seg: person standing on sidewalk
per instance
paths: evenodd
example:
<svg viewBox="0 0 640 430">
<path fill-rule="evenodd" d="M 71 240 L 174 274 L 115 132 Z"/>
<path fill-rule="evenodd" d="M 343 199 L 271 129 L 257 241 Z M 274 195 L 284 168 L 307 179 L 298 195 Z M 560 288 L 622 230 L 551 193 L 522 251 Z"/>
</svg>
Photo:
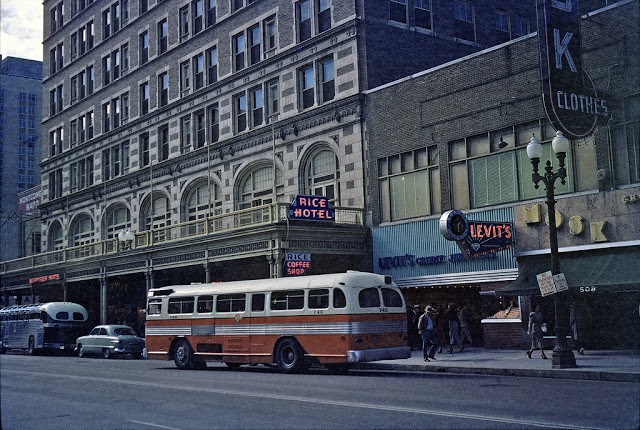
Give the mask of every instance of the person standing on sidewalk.
<svg viewBox="0 0 640 430">
<path fill-rule="evenodd" d="M 449 348 L 449 353 L 453 353 L 453 348 L 454 344 L 460 348 L 458 352 L 462 352 L 464 349 L 463 345 L 462 345 L 459 333 L 459 325 L 458 314 L 454 303 L 450 303 L 446 312 L 446 319 L 448 320 L 450 341 Z"/>
<path fill-rule="evenodd" d="M 435 316 L 434 314 L 434 310 L 431 306 L 427 306 L 425 313 L 420 316 L 418 323 L 419 333 L 421 334 L 423 342 L 423 355 L 424 361 L 435 360 L 435 355 L 438 344 L 437 340 Z"/>
<path fill-rule="evenodd" d="M 542 358 L 547 360 L 543 347 L 543 330 L 544 318 L 539 305 L 538 304 L 535 308 L 534 312 L 531 312 L 529 316 L 528 333 L 531 337 L 531 348 L 527 352 L 528 357 L 531 358 L 532 351 L 536 349 L 540 349 Z"/>
<path fill-rule="evenodd" d="M 580 312 L 578 308 L 578 304 L 572 303 L 570 306 L 570 320 L 571 334 L 575 350 L 577 350 L 579 355 L 584 355 L 585 350 L 581 345 L 579 338 L 579 333 L 581 330 L 581 316 Z"/>
<path fill-rule="evenodd" d="M 469 322 L 467 318 L 467 306 L 465 305 L 460 309 L 458 314 L 460 323 L 460 343 L 463 349 L 465 339 L 468 340 L 469 344 L 473 346 L 472 338 L 469 326 Z"/>
</svg>

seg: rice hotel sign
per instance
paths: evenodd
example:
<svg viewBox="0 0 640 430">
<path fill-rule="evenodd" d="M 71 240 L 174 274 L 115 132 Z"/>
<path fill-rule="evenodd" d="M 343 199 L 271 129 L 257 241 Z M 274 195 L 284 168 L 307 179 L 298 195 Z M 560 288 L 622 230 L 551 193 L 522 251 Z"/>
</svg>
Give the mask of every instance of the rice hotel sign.
<svg viewBox="0 0 640 430">
<path fill-rule="evenodd" d="M 575 138 L 586 137 L 592 133 L 598 119 L 610 117 L 607 102 L 603 94 L 599 94 L 587 72 L 583 69 L 580 32 L 580 14 L 577 0 L 537 0 L 537 21 L 543 100 L 547 116 L 556 130 L 561 130 L 566 136 Z"/>
</svg>

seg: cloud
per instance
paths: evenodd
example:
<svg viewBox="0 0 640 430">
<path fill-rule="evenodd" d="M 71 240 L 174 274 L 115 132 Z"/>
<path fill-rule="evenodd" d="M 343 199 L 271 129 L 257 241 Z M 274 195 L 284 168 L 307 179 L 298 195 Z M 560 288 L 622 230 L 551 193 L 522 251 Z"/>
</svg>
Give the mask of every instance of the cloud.
<svg viewBox="0 0 640 430">
<path fill-rule="evenodd" d="M 42 19 L 43 9 L 41 0 L 0 0 L 0 54 L 4 57 L 10 56 L 30 59 L 42 61 L 42 32 L 43 24 Z"/>
</svg>

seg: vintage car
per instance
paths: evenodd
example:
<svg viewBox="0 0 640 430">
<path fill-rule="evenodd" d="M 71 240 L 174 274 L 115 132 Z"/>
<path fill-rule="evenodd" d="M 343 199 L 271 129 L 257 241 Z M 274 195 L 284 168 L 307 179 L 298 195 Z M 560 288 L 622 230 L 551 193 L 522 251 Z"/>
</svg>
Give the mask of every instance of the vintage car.
<svg viewBox="0 0 640 430">
<path fill-rule="evenodd" d="M 76 340 L 76 346 L 75 350 L 78 356 L 82 357 L 89 354 L 100 354 L 105 358 L 109 358 L 115 355 L 121 355 L 130 354 L 133 358 L 137 359 L 141 358 L 145 347 L 145 340 L 137 336 L 136 332 L 131 327 L 124 325 L 98 325 L 88 335 L 80 337 Z"/>
</svg>

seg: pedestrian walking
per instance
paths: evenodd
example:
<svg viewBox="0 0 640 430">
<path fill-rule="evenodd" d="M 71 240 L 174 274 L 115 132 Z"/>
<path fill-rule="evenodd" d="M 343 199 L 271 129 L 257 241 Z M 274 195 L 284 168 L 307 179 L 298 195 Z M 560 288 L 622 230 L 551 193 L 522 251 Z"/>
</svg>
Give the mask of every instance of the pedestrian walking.
<svg viewBox="0 0 640 430">
<path fill-rule="evenodd" d="M 570 318 L 571 334 L 573 342 L 574 348 L 578 353 L 580 355 L 584 355 L 585 350 L 581 345 L 579 337 L 579 333 L 581 330 L 582 316 L 579 309 L 577 304 L 572 303 L 570 306 Z"/>
<path fill-rule="evenodd" d="M 435 310 L 431 306 L 427 306 L 425 313 L 421 315 L 418 324 L 419 333 L 421 334 L 423 342 L 423 357 L 425 361 L 435 360 L 435 354 L 438 346 L 436 330 Z"/>
<path fill-rule="evenodd" d="M 459 347 L 459 352 L 462 352 L 464 350 L 464 346 L 462 345 L 459 333 L 459 323 L 458 314 L 454 303 L 450 303 L 446 312 L 446 319 L 448 320 L 449 332 L 449 338 L 450 342 L 449 347 L 449 354 L 453 353 L 453 346 L 456 345 Z"/>
<path fill-rule="evenodd" d="M 473 343 L 469 325 L 469 322 L 467 318 L 467 307 L 465 304 L 459 311 L 458 316 L 460 323 L 460 342 L 463 349 L 465 339 L 468 340 L 469 344 L 473 346 Z"/>
<path fill-rule="evenodd" d="M 542 358 L 547 360 L 543 347 L 543 334 L 546 329 L 546 325 L 544 322 L 544 318 L 539 305 L 538 304 L 535 308 L 534 312 L 531 312 L 529 316 L 528 333 L 531 337 L 531 348 L 527 352 L 528 357 L 531 358 L 532 351 L 536 349 L 540 349 Z"/>
</svg>

